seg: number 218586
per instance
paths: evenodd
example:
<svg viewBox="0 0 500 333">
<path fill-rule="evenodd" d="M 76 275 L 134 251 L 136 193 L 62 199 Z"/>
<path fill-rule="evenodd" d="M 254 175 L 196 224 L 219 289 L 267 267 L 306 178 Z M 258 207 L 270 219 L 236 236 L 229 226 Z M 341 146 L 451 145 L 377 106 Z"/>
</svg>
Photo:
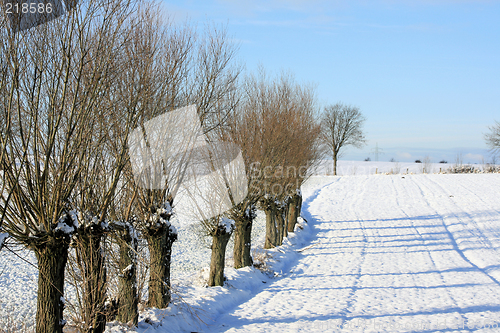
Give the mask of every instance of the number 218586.
<svg viewBox="0 0 500 333">
<path fill-rule="evenodd" d="M 20 4 L 18 3 L 12 3 L 8 2 L 4 5 L 6 5 L 6 14 L 17 14 L 21 13 L 25 14 L 32 13 L 30 14 L 40 13 L 38 14 L 44 13 L 48 13 L 48 14 L 52 13 L 53 8 L 51 2 L 45 3 L 29 3 L 31 4 L 25 3 Z"/>
</svg>

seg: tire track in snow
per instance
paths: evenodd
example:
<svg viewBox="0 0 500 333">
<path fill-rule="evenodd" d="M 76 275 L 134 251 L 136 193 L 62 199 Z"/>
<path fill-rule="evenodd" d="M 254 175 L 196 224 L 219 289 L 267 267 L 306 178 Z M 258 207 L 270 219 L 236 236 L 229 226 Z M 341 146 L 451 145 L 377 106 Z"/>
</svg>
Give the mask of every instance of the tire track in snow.
<svg viewBox="0 0 500 333">
<path fill-rule="evenodd" d="M 441 223 L 454 249 L 459 255 L 463 260 L 483 274 L 500 287 L 500 281 L 486 272 L 486 271 L 477 265 L 465 255 L 465 254 L 460 248 L 456 240 L 445 221 L 441 214 L 436 210 L 428 199 L 424 199 L 429 207 L 433 209 L 440 218 Z M 483 241 L 488 238 L 482 232 L 477 224 L 470 216 L 470 215 L 453 202 L 453 200 L 449 200 L 456 208 L 456 209 L 461 211 L 461 213 L 468 216 L 470 221 L 473 223 L 477 231 L 483 235 L 479 237 Z M 430 182 L 433 182 L 438 189 L 443 193 L 446 193 L 444 188 L 439 184 L 428 177 L 425 178 Z M 457 214 L 452 212 L 451 214 L 464 226 L 465 225 Z M 423 197 L 426 198 L 426 197 L 422 190 Z M 417 185 L 420 189 L 422 185 Z M 425 187 L 429 190 L 431 187 Z M 476 193 L 470 192 L 474 195 Z M 491 242 L 487 242 L 491 245 Z M 419 182 L 421 184 L 424 182 Z M 431 191 L 430 193 L 435 193 Z"/>
<path fill-rule="evenodd" d="M 368 241 L 366 229 L 363 223 L 363 220 L 359 218 L 358 208 L 356 210 L 355 204 L 359 202 L 351 198 L 347 201 L 349 204 L 349 210 L 354 216 L 354 220 L 357 220 L 362 233 L 362 240 L 363 246 L 360 252 L 360 261 L 355 274 L 354 272 L 354 283 L 351 288 L 345 308 L 338 314 L 341 320 L 341 326 L 344 327 L 348 320 L 348 315 L 353 313 L 353 308 L 356 303 L 357 299 L 356 291 L 360 288 L 362 273 L 362 267 L 366 260 L 366 250 L 368 245 Z M 368 181 L 367 177 L 361 186 L 363 190 L 359 196 L 363 197 L 367 190 L 367 186 L 365 186 Z M 342 200 L 346 201 L 346 199 Z"/>
<path fill-rule="evenodd" d="M 432 264 L 435 270 L 439 274 L 442 285 L 446 285 L 448 284 L 442 272 L 439 268 L 434 259 L 432 255 L 431 249 L 429 246 L 425 246 L 427 256 Z M 428 240 L 424 237 L 417 226 L 416 227 L 413 219 L 406 213 L 404 209 L 401 209 L 401 211 L 408 219 L 412 228 L 419 237 L 424 245 L 428 244 Z M 452 302 L 455 309 L 460 309 L 459 303 L 452 294 L 451 289 L 447 288 L 445 290 L 449 298 Z M 423 198 L 428 205 L 428 201 L 425 199 L 425 195 L 422 190 L 420 186 L 414 181 L 412 182 L 419 188 Z M 467 322 L 467 319 L 462 311 L 457 311 L 463 322 Z M 396 199 L 399 207 L 402 207 L 399 203 L 400 196 L 396 194 Z M 399 189 L 395 186 L 394 177 L 392 182 L 397 194 Z M 466 331 L 471 332 L 468 328 Z"/>
<path fill-rule="evenodd" d="M 470 228 L 467 230 L 479 238 L 480 238 L 480 241 L 488 245 L 492 249 L 496 250 L 496 247 L 491 243 L 490 238 L 485 235 L 481 228 L 471 214 L 464 210 L 462 210 L 462 214 L 464 214 L 468 217 L 470 222 L 474 224 L 475 228 Z M 475 192 L 469 188 L 465 186 L 460 182 L 455 183 L 463 190 L 466 191 L 477 200 L 481 201 L 485 205 L 483 206 L 488 206 L 485 200 Z M 495 234 L 496 238 L 500 239 L 500 229 L 496 228 L 488 228 L 488 231 Z M 449 200 L 456 206 L 454 207 L 460 207 L 456 201 L 456 197 L 450 196 L 454 198 Z M 430 180 L 432 181 L 444 191 L 444 187 L 435 180 Z M 493 209 L 497 214 L 487 214 L 490 216 L 500 216 L 500 211 Z M 483 176 L 488 176 L 492 177 L 492 175 L 480 175 Z M 497 183 L 497 187 L 500 187 L 500 184 Z M 460 218 L 455 214 L 456 218 Z M 465 226 L 464 222 L 461 224 Z M 473 231 L 476 230 L 476 232 Z M 480 234 L 480 236 L 477 235 Z"/>
<path fill-rule="evenodd" d="M 486 237 L 479 226 L 474 219 L 468 212 L 464 210 L 456 203 L 454 199 L 449 199 L 449 202 L 455 206 L 456 208 L 460 210 L 462 215 L 464 215 L 468 218 L 469 222 L 468 224 L 473 224 L 475 228 L 467 228 L 469 233 L 470 233 L 477 237 L 480 242 L 486 245 L 491 248 L 493 248 L 493 244 L 491 242 L 488 237 Z M 480 198 L 476 193 L 457 182 L 457 184 L 469 193 L 469 195 L 473 196 L 476 198 Z M 445 194 L 445 190 L 441 184 L 439 184 L 434 180 L 428 178 L 429 181 L 433 182 L 435 186 L 440 187 L 438 188 Z M 451 213 L 464 227 L 467 225 L 456 213 Z M 454 196 L 449 196 L 450 198 L 454 198 Z"/>
</svg>

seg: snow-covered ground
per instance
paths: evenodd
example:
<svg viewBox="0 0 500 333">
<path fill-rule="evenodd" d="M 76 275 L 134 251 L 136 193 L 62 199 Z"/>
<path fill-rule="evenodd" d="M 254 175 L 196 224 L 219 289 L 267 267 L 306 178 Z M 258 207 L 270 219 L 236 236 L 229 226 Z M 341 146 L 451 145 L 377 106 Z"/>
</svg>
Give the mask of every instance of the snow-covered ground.
<svg viewBox="0 0 500 333">
<path fill-rule="evenodd" d="M 192 230 L 192 225 L 179 225 L 179 240 L 173 250 L 174 302 L 168 309 L 142 311 L 138 330 L 132 330 L 112 323 L 108 324 L 108 332 L 299 332 L 500 332 L 500 201 L 498 197 L 500 174 L 471 174 L 463 175 L 423 174 L 376 175 L 372 172 L 360 172 L 354 177 L 313 176 L 303 188 L 304 200 L 303 215 L 306 220 L 282 247 L 268 252 L 263 251 L 264 219 L 259 215 L 254 227 L 253 245 L 259 246 L 254 254 L 256 258 L 271 256 L 267 261 L 267 272 L 263 273 L 255 268 L 226 269 L 227 282 L 224 287 L 206 288 L 204 282 L 210 254 L 209 250 Z M 33 323 L 36 306 L 36 270 L 3 249 L 0 253 L 0 318 L 9 318 L 19 323 Z M 356 162 L 361 166 L 380 162 Z M 34 262 L 33 256 L 27 253 L 27 260 Z M 493 328 L 480 328 L 487 324 Z"/>
<path fill-rule="evenodd" d="M 313 238 L 310 248 L 300 253 L 297 263 L 288 271 L 246 302 L 229 312 L 219 316 L 214 326 L 206 330 L 214 332 L 418 332 L 500 332 L 500 203 L 497 195 L 500 184 L 500 175 L 485 175 L 420 175 L 339 177 L 309 197 L 305 203 L 305 216 L 311 221 Z"/>
</svg>

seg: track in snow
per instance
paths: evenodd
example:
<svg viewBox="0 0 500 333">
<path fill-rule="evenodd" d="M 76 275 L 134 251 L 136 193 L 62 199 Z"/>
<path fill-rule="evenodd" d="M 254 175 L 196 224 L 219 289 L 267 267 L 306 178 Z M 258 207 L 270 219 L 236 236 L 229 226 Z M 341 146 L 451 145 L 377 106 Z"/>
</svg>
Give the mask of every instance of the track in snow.
<svg viewBox="0 0 500 333">
<path fill-rule="evenodd" d="M 292 270 L 228 314 L 222 315 L 210 329 L 215 332 L 433 332 L 500 332 L 500 203 L 498 192 L 500 185 L 500 175 L 426 175 L 341 177 L 311 195 L 304 203 L 305 214 L 315 229 L 314 246 L 302 252 L 300 258 Z"/>
</svg>

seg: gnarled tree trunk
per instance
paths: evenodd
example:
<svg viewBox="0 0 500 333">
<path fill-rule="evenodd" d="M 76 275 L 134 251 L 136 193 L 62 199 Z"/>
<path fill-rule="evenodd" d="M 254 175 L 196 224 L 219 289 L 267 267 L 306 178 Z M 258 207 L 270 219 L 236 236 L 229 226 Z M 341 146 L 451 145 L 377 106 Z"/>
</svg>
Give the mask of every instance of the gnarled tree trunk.
<svg viewBox="0 0 500 333">
<path fill-rule="evenodd" d="M 297 223 L 297 219 L 300 214 L 301 202 L 301 196 L 298 196 L 300 195 L 296 193 L 289 199 L 288 204 L 288 209 L 287 216 L 288 224 L 287 226 L 288 232 L 294 232 L 296 223 Z"/>
<path fill-rule="evenodd" d="M 282 245 L 284 237 L 285 220 L 284 217 L 284 208 L 281 206 L 276 205 L 276 211 L 275 209 L 276 217 L 275 215 L 276 221 L 277 233 L 276 246 L 278 246 Z"/>
<path fill-rule="evenodd" d="M 266 199 L 263 202 L 263 207 L 265 212 L 266 218 L 266 236 L 264 248 L 267 249 L 273 248 L 277 246 L 277 237 L 276 214 L 276 204 L 273 199 Z"/>
<path fill-rule="evenodd" d="M 125 225 L 117 231 L 119 238 L 119 244 L 120 248 L 118 266 L 119 271 L 118 280 L 118 311 L 116 319 L 123 323 L 128 323 L 137 326 L 138 322 L 138 308 L 137 281 L 137 252 L 138 242 L 132 225 L 126 222 Z"/>
<path fill-rule="evenodd" d="M 93 224 L 89 226 L 80 227 L 78 231 L 76 252 L 80 267 L 83 281 L 83 290 L 82 294 L 83 300 L 83 318 L 88 333 L 104 333 L 106 322 L 105 304 L 107 287 L 106 274 L 106 270 L 103 253 L 105 252 L 102 246 L 105 230 L 99 225 Z"/>
<path fill-rule="evenodd" d="M 63 319 L 64 301 L 63 295 L 64 291 L 64 273 L 68 257 L 69 237 L 63 240 L 49 236 L 46 241 L 36 244 L 32 244 L 31 247 L 34 251 L 37 258 L 39 272 L 38 279 L 37 304 L 36 325 L 36 333 L 62 333 L 65 322 Z"/>
<path fill-rule="evenodd" d="M 235 216 L 235 223 L 236 227 L 234 233 L 235 233 L 233 254 L 234 260 L 234 267 L 236 269 L 253 265 L 253 261 L 251 255 L 251 236 L 252 224 L 255 217 L 254 211 L 252 209 L 248 209 L 241 215 Z"/>
<path fill-rule="evenodd" d="M 166 308 L 170 302 L 171 298 L 171 286 L 170 271 L 172 247 L 173 243 L 177 240 L 177 234 L 168 222 L 156 228 L 147 228 L 145 236 L 148 243 L 150 258 L 148 296 L 148 306 L 158 308 Z"/>
<path fill-rule="evenodd" d="M 233 230 L 232 229 L 228 231 L 225 226 L 221 226 L 219 225 L 215 231 L 212 236 L 212 251 L 210 268 L 208 284 L 210 286 L 223 286 L 224 282 L 225 253 L 227 244 L 231 236 Z"/>
</svg>

